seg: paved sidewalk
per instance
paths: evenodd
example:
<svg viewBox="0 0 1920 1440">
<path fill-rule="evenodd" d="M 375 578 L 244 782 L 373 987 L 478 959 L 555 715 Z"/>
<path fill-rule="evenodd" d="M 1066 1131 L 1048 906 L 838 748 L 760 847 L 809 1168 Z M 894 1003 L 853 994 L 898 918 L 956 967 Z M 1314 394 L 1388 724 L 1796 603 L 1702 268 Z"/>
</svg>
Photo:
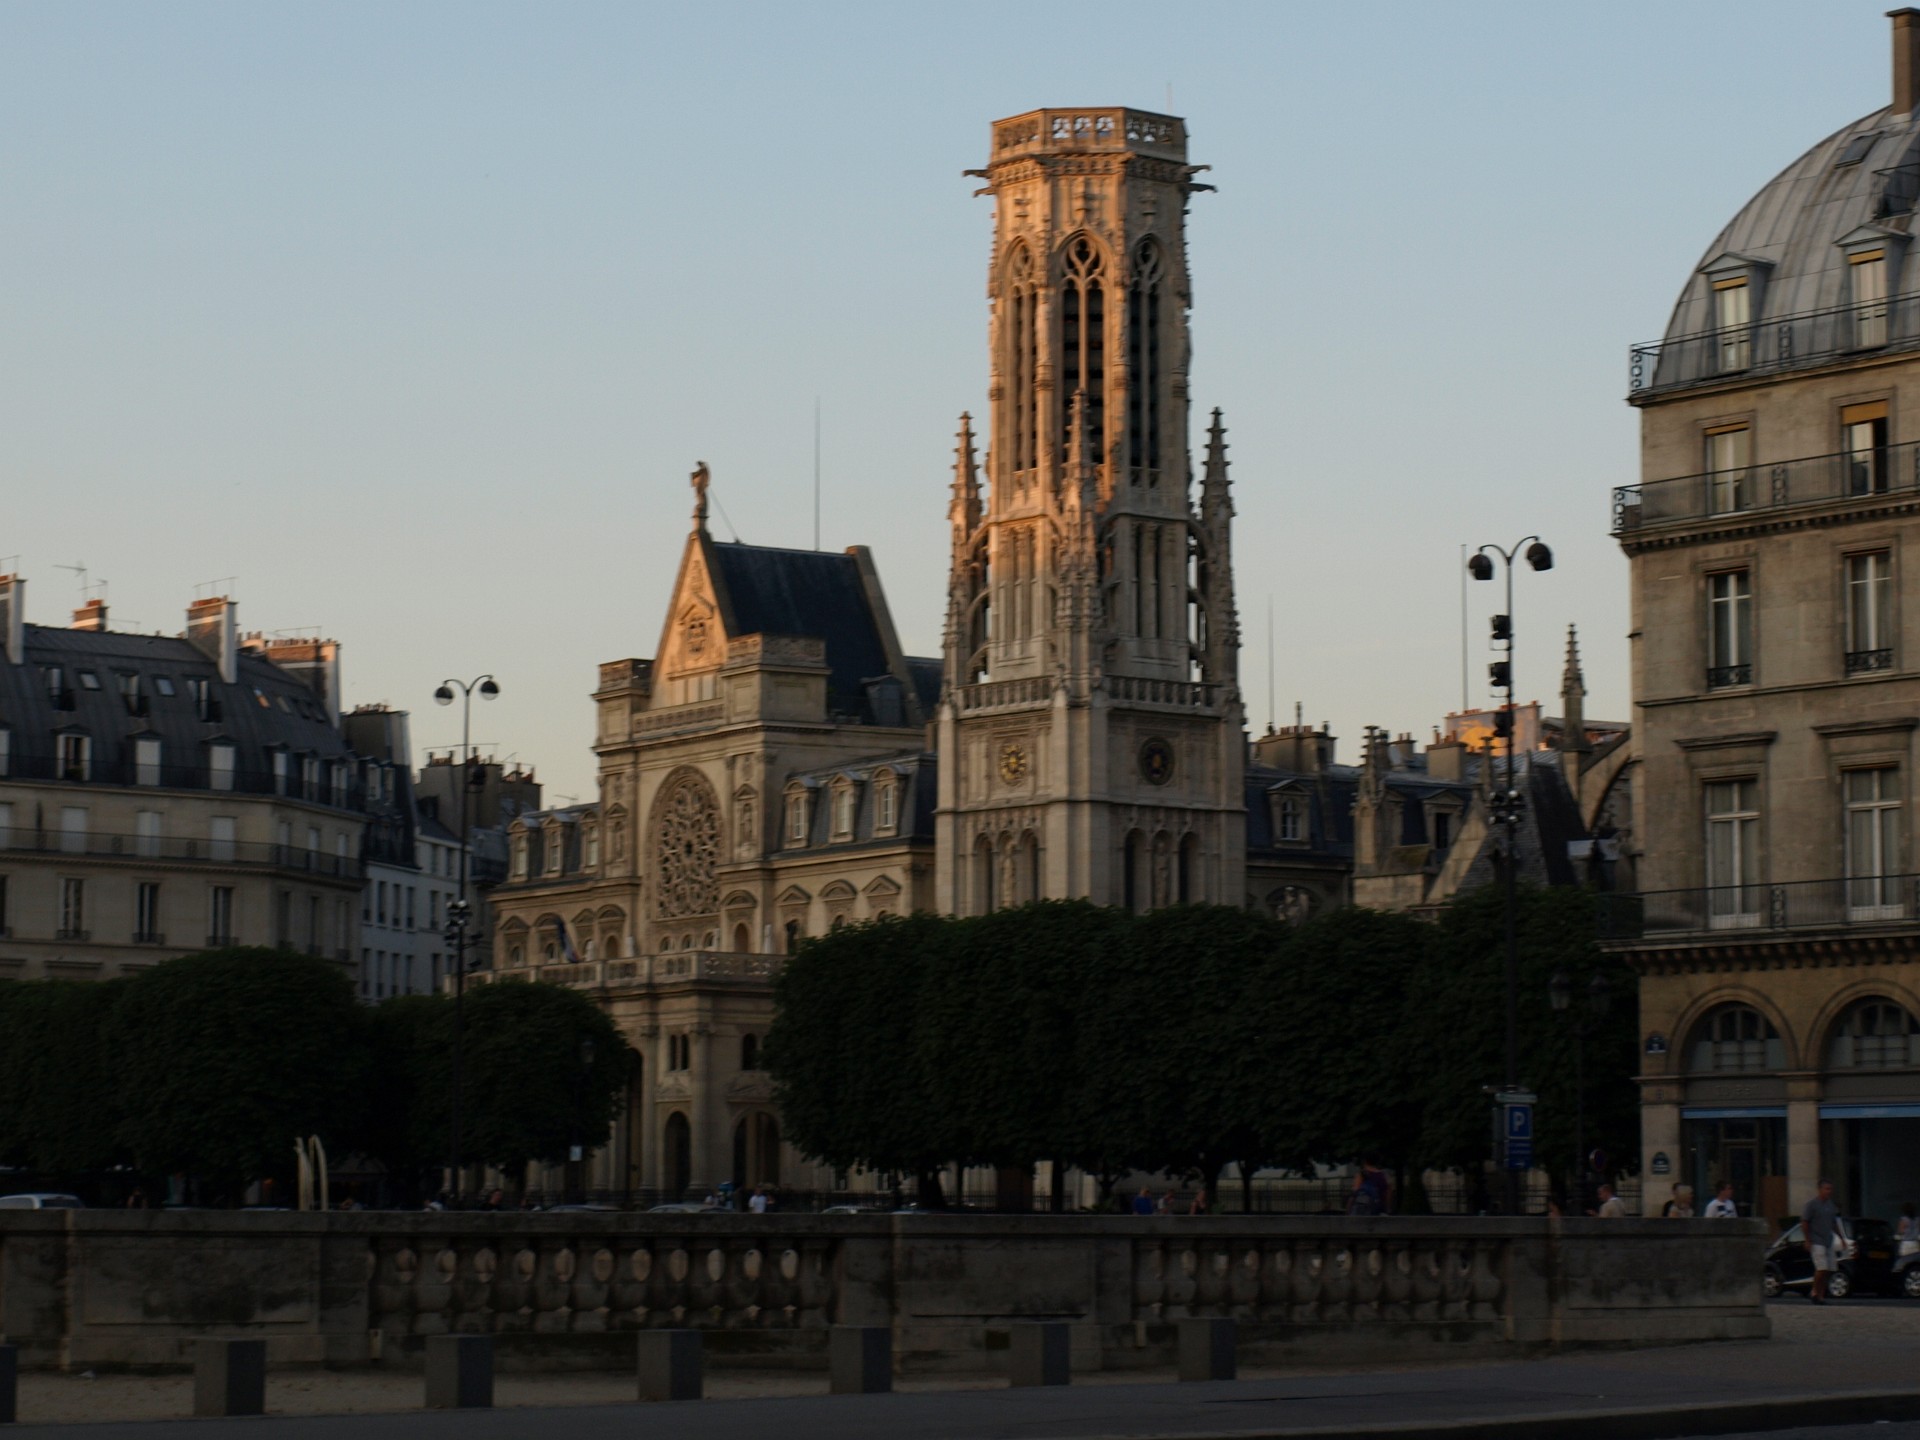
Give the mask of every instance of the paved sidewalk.
<svg viewBox="0 0 1920 1440">
<path fill-rule="evenodd" d="M 1869 1321 L 1828 1338 L 1749 1342 L 1414 1370 L 1261 1378 L 1214 1384 L 1103 1383 L 1098 1375 L 1052 1390 L 981 1389 L 836 1397 L 823 1394 L 649 1405 L 570 1405 L 431 1412 L 51 1425 L 22 1424 L 8 1431 L 8 1440 L 469 1440 L 563 1433 L 571 1440 L 726 1440 L 765 1435 L 797 1440 L 1117 1440 L 1335 1436 L 1497 1436 L 1520 1440 L 1583 1436 L 1610 1440 L 1920 1418 L 1915 1341 L 1896 1323 L 1877 1336 Z"/>
</svg>

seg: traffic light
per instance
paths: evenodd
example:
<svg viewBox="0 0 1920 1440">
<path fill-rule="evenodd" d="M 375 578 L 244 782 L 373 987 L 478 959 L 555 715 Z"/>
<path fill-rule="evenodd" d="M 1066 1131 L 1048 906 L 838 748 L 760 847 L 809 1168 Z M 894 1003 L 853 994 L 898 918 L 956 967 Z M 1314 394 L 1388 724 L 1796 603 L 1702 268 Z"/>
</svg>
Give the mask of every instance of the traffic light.
<svg viewBox="0 0 1920 1440">
<path fill-rule="evenodd" d="M 1513 635 L 1511 617 L 1504 615 L 1493 615 L 1491 619 L 1491 638 L 1496 641 L 1509 641 Z"/>
<path fill-rule="evenodd" d="M 1503 708 L 1495 713 L 1493 729 L 1496 736 L 1500 738 L 1509 737 L 1513 731 L 1513 716 L 1510 709 Z"/>
<path fill-rule="evenodd" d="M 1496 689 L 1506 689 L 1511 687 L 1511 664 L 1505 660 L 1492 662 L 1489 666 L 1489 678 L 1491 686 Z"/>
</svg>

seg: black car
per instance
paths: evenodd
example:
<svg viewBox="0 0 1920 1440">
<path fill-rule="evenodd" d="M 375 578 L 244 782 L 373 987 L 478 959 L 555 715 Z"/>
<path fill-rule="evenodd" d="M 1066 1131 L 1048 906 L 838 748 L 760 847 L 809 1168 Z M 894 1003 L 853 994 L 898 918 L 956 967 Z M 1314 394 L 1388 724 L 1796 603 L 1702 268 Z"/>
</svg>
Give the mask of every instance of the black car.
<svg viewBox="0 0 1920 1440">
<path fill-rule="evenodd" d="M 1869 1217 L 1842 1217 L 1837 1270 L 1829 1278 L 1828 1297 L 1839 1300 L 1856 1291 L 1920 1297 L 1920 1275 L 1911 1266 L 1904 1271 L 1897 1269 L 1897 1245 L 1889 1223 Z M 1812 1258 L 1800 1223 L 1791 1224 L 1768 1248 L 1764 1258 L 1763 1286 L 1767 1297 L 1774 1298 L 1789 1290 L 1810 1290 L 1813 1273 Z"/>
</svg>

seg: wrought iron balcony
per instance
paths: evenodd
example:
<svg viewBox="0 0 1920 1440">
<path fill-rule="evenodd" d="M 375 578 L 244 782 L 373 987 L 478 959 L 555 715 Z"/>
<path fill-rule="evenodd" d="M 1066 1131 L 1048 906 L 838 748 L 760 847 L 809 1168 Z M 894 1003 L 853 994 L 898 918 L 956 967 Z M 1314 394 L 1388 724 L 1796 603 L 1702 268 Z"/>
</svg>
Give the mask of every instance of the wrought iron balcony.
<svg viewBox="0 0 1920 1440">
<path fill-rule="evenodd" d="M 1706 674 L 1707 689 L 1716 689 L 1750 685 L 1752 681 L 1752 667 L 1750 663 L 1708 667 Z"/>
<path fill-rule="evenodd" d="M 1735 520 L 1743 515 L 1888 495 L 1920 493 L 1920 441 L 1866 451 L 1821 455 L 1614 488 L 1612 531 L 1616 536 L 1711 518 Z"/>
<path fill-rule="evenodd" d="M 1891 670 L 1893 662 L 1893 652 L 1891 648 L 1848 651 L 1845 655 L 1845 674 L 1852 675 Z"/>
<path fill-rule="evenodd" d="M 136 944 L 157 946 L 164 945 L 165 938 L 163 933 L 155 931 L 136 931 L 132 936 L 132 943 Z"/>
<path fill-rule="evenodd" d="M 1742 326 L 1721 327 L 1630 347 L 1629 393 L 1630 399 L 1691 387 L 1812 367 L 1849 357 L 1910 350 L 1920 346 L 1920 302 L 1911 296 L 1897 296 L 1866 303 L 1855 303 L 1796 314 L 1764 317 Z"/>
<path fill-rule="evenodd" d="M 358 882 L 363 876 L 361 857 L 270 843 L 190 837 L 67 832 L 55 829 L 30 829 L 17 825 L 0 835 L 0 856 L 35 854 L 173 864 L 185 863 L 230 868 L 267 868 L 293 871 Z"/>
<path fill-rule="evenodd" d="M 1601 894 L 1599 916 L 1601 938 L 1611 942 L 1686 935 L 1717 936 L 1729 931 L 1775 933 L 1911 925 L 1920 922 L 1920 875 L 1833 878 L 1814 881 L 1710 887 L 1631 894 Z"/>
</svg>

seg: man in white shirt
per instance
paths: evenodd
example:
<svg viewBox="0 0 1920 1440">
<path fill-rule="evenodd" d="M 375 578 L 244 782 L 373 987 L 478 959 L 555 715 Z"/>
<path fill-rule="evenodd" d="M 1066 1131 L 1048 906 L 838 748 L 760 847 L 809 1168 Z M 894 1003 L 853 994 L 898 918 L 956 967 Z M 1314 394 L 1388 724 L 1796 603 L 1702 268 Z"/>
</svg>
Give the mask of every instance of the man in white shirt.
<svg viewBox="0 0 1920 1440">
<path fill-rule="evenodd" d="M 1738 1218 L 1737 1207 L 1733 1199 L 1733 1185 L 1729 1182 L 1722 1182 L 1717 1189 L 1715 1198 L 1707 1204 L 1704 1214 L 1705 1218 Z"/>
<path fill-rule="evenodd" d="M 768 1208 L 769 1198 L 765 1185 L 760 1185 L 755 1188 L 749 1203 L 750 1212 L 757 1215 L 765 1214 Z"/>
</svg>

